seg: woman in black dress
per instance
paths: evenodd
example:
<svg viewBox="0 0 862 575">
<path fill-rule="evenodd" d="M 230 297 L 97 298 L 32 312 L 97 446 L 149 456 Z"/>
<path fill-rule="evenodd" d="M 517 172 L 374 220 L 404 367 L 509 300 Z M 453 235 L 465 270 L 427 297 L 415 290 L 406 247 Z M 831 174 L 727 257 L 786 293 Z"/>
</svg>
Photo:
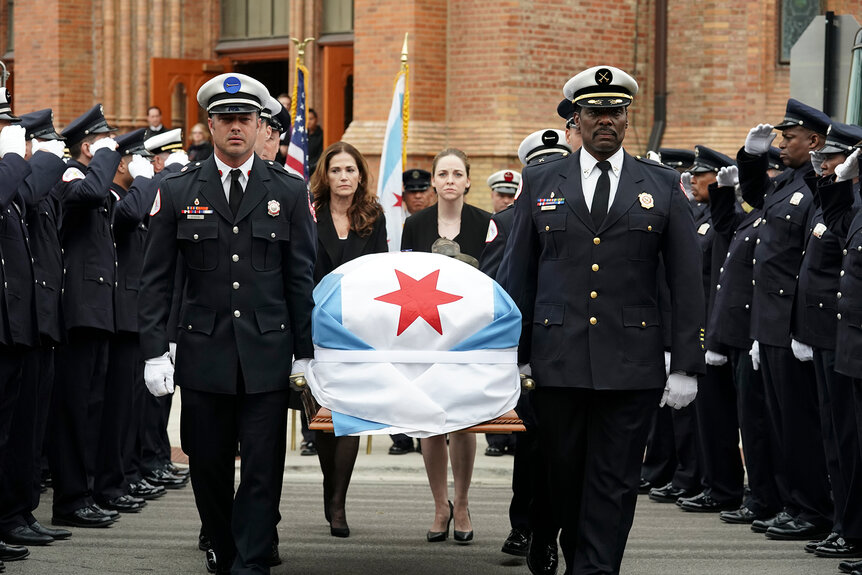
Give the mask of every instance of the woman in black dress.
<svg viewBox="0 0 862 575">
<path fill-rule="evenodd" d="M 464 197 L 470 189 L 470 166 L 468 158 L 461 150 L 450 148 L 438 153 L 432 164 L 432 185 L 436 190 L 438 198 L 437 203 L 408 217 L 403 228 L 401 250 L 430 252 L 432 244 L 439 238 L 447 238 L 459 244 L 461 252 L 479 259 L 483 250 L 491 214 L 465 203 Z M 449 524 L 454 520 L 454 539 L 460 543 L 467 543 L 473 539 L 473 530 L 468 508 L 468 491 L 472 476 L 476 447 L 476 436 L 472 433 L 454 433 L 449 435 L 448 454 L 445 435 L 422 438 L 421 444 L 426 470 L 435 504 L 435 519 L 425 538 L 430 542 L 444 541 L 448 538 Z M 448 500 L 448 461 L 451 457 L 454 482 L 454 504 Z"/>
<path fill-rule="evenodd" d="M 344 142 L 337 142 L 328 147 L 321 156 L 310 182 L 318 228 L 318 251 L 314 274 L 315 283 L 319 283 L 324 276 L 342 264 L 363 255 L 388 251 L 385 218 L 374 192 L 370 187 L 367 163 L 355 147 Z M 349 529 L 346 521 L 345 506 L 346 495 L 359 447 L 359 436 L 336 437 L 331 433 L 317 432 L 316 444 L 323 477 L 325 515 L 334 537 L 349 537 Z"/>
</svg>

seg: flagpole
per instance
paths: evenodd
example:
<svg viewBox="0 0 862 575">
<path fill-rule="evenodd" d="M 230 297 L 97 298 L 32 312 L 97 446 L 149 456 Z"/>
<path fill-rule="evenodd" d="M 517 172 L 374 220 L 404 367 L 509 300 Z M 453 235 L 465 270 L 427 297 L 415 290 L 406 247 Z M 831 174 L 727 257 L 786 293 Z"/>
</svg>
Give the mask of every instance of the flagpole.
<svg viewBox="0 0 862 575">
<path fill-rule="evenodd" d="M 406 169 L 407 142 L 408 136 L 409 110 L 409 76 L 408 53 L 408 39 L 409 33 L 405 33 L 401 56 L 401 72 L 405 77 L 405 87 L 402 114 L 403 133 L 402 142 L 402 169 Z"/>
<path fill-rule="evenodd" d="M 294 123 L 296 114 L 298 75 L 301 70 L 306 78 L 308 77 L 308 71 L 304 64 L 305 47 L 309 43 L 314 41 L 315 37 L 308 37 L 301 41 L 297 38 L 291 37 L 290 39 L 297 48 L 297 52 L 295 72 L 295 79 L 293 84 L 290 113 L 291 125 Z M 307 87 L 304 94 L 307 98 Z"/>
</svg>

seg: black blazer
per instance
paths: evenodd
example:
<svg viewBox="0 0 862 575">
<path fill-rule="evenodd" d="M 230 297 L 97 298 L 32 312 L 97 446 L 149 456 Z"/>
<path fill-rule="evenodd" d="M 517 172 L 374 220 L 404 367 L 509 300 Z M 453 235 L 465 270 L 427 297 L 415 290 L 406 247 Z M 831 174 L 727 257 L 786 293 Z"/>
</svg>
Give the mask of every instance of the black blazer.
<svg viewBox="0 0 862 575">
<path fill-rule="evenodd" d="M 317 257 L 314 270 L 314 280 L 315 286 L 326 275 L 342 264 L 364 255 L 376 253 L 383 253 L 388 251 L 385 215 L 381 214 L 374 223 L 372 233 L 364 239 L 350 229 L 339 258 L 339 239 L 328 206 L 317 211 L 317 222 L 318 244 Z"/>
<path fill-rule="evenodd" d="M 439 238 L 438 229 L 438 205 L 434 204 L 410 216 L 406 219 L 402 234 L 401 251 L 410 251 L 431 252 L 431 245 Z M 461 225 L 460 232 L 453 240 L 459 244 L 461 252 L 480 260 L 485 244 L 488 227 L 491 217 L 490 213 L 465 203 L 464 202 L 461 213 Z"/>
</svg>

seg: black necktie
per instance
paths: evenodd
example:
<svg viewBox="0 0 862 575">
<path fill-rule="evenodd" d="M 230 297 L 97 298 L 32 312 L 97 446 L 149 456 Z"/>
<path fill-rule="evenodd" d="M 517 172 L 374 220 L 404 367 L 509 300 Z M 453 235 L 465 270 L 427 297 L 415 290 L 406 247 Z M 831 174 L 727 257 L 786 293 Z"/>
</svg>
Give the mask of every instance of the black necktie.
<svg viewBox="0 0 862 575">
<path fill-rule="evenodd" d="M 608 172 L 611 166 L 608 161 L 601 161 L 596 164 L 601 171 L 594 193 L 591 209 L 591 215 L 596 229 L 598 229 L 605 218 L 608 210 L 610 187 L 610 180 Z"/>
<path fill-rule="evenodd" d="M 241 173 L 240 169 L 234 169 L 230 171 L 231 183 L 229 195 L 229 206 L 234 216 L 237 214 L 241 201 L 243 193 L 242 187 L 239 181 Z"/>
</svg>

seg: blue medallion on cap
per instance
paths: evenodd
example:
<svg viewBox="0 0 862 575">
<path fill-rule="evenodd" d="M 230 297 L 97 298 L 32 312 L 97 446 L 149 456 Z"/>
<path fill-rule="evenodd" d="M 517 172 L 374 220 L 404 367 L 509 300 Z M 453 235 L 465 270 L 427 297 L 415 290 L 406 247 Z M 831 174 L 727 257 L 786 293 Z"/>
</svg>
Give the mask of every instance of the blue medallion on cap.
<svg viewBox="0 0 862 575">
<path fill-rule="evenodd" d="M 227 93 L 233 94 L 239 92 L 241 87 L 241 83 L 239 79 L 233 76 L 229 76 L 231 77 L 226 78 L 223 84 L 224 88 Z"/>
</svg>

